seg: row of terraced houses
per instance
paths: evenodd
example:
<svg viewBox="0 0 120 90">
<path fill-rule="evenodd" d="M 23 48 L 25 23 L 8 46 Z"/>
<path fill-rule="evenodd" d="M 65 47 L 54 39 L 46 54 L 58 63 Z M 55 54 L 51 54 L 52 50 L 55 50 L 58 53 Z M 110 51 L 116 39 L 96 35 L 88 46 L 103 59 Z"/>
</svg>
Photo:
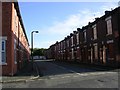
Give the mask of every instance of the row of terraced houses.
<svg viewBox="0 0 120 90">
<path fill-rule="evenodd" d="M 25 65 L 29 60 L 30 55 L 29 44 L 25 30 L 22 19 L 19 8 L 18 2 L 0 2 L 0 10 L 2 14 L 1 13 L 2 21 L 1 20 L 0 25 L 2 25 L 2 36 L 1 34 L 0 38 L 2 42 L 1 43 L 2 49 L 0 49 L 1 51 L 0 50 L 2 57 L 0 62 L 0 66 L 2 66 L 2 75 L 13 75 Z"/>
<path fill-rule="evenodd" d="M 95 64 L 100 65 L 117 66 L 119 65 L 120 67 L 120 7 L 118 7 L 111 11 L 105 11 L 105 13 L 102 17 L 96 18 L 95 18 L 94 22 L 89 22 L 88 25 L 84 26 L 81 28 L 76 28 L 78 29 L 69 35 L 70 36 L 65 37 L 65 39 L 50 46 L 46 52 L 47 59 L 48 58 L 49 58 L 61 61 L 76 61 L 80 63 Z"/>
</svg>

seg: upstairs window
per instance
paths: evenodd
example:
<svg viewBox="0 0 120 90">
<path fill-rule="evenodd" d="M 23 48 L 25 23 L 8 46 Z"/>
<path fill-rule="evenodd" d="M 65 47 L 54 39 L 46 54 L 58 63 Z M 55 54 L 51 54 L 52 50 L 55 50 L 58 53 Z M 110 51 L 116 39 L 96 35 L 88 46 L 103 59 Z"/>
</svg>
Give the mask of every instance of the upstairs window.
<svg viewBox="0 0 120 90">
<path fill-rule="evenodd" d="M 69 40 L 67 40 L 67 45 L 69 48 Z"/>
<path fill-rule="evenodd" d="M 87 41 L 86 36 L 86 30 L 84 30 L 84 41 L 86 42 Z"/>
<path fill-rule="evenodd" d="M 61 48 L 62 51 L 62 41 L 60 46 Z"/>
<path fill-rule="evenodd" d="M 77 44 L 79 44 L 79 33 L 75 36 L 77 36 Z"/>
<path fill-rule="evenodd" d="M 66 48 L 65 41 L 63 42 L 64 44 L 64 48 L 62 49 L 65 49 Z"/>
<path fill-rule="evenodd" d="M 71 39 L 72 47 L 73 45 L 73 37 L 72 35 Z"/>
<path fill-rule="evenodd" d="M 105 20 L 107 24 L 107 33 L 108 35 L 112 34 L 112 25 L 111 20 L 111 16 L 105 19 Z"/>
<path fill-rule="evenodd" d="M 58 45 L 58 51 L 59 49 L 59 43 Z"/>
<path fill-rule="evenodd" d="M 93 38 L 96 39 L 97 39 L 97 32 L 96 25 L 95 25 L 91 28 L 93 28 Z"/>
<path fill-rule="evenodd" d="M 14 35 L 16 33 L 17 27 L 16 28 L 17 22 L 16 24 L 17 21 L 17 17 L 16 19 L 17 15 L 16 9 L 14 9 Z"/>
</svg>

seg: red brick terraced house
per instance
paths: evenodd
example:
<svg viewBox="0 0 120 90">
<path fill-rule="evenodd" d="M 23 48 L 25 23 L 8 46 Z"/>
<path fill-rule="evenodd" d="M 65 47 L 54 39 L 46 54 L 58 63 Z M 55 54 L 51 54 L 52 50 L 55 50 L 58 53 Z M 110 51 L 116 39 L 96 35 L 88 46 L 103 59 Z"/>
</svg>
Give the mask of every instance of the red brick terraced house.
<svg viewBox="0 0 120 90">
<path fill-rule="evenodd" d="M 60 43 L 58 41 L 58 55 L 57 60 L 60 60 Z"/>
<path fill-rule="evenodd" d="M 73 60 L 76 61 L 77 59 L 77 46 L 76 48 L 77 42 L 77 37 L 76 39 L 77 32 L 75 31 L 73 31 L 73 53 L 74 57 Z"/>
<path fill-rule="evenodd" d="M 76 36 L 76 46 L 75 44 L 76 52 L 76 61 L 79 62 L 80 62 L 80 36 L 79 29 L 77 27 Z"/>
<path fill-rule="evenodd" d="M 46 57 L 49 59 L 55 59 L 56 58 L 55 55 L 55 51 L 56 53 L 55 48 L 55 44 L 51 45 L 46 51 Z"/>
<path fill-rule="evenodd" d="M 58 60 L 61 60 L 62 62 L 63 58 L 63 40 L 59 42 L 59 56 Z"/>
<path fill-rule="evenodd" d="M 74 34 L 70 33 L 70 55 L 69 53 L 70 57 L 69 61 L 74 61 L 74 55 L 73 42 L 73 35 Z"/>
<path fill-rule="evenodd" d="M 1 60 L 0 65 L 2 65 L 2 75 L 11 75 L 11 76 L 13 75 L 19 70 L 29 61 L 30 53 L 29 44 L 25 30 L 22 20 L 22 19 L 19 8 L 18 2 L 2 2 L 2 38 L 1 36 L 2 40 L 2 52 L 1 50 L 2 58 L 2 62 Z"/>
<path fill-rule="evenodd" d="M 79 43 L 77 47 L 80 47 L 76 50 L 79 50 L 79 53 L 77 53 L 79 57 L 79 60 L 77 62 L 83 63 L 83 52 L 82 54 L 83 48 L 83 30 L 81 28 L 77 28 L 77 30 L 79 34 L 78 33 L 79 37 Z"/>
<path fill-rule="evenodd" d="M 65 37 L 65 61 L 68 61 L 69 59 L 69 36 Z"/>
<path fill-rule="evenodd" d="M 70 36 L 67 36 L 66 41 L 67 45 L 66 43 L 66 56 L 68 62 L 70 59 L 70 53 L 71 45 L 70 40 L 71 40 Z"/>
<path fill-rule="evenodd" d="M 56 42 L 55 45 L 55 58 L 57 61 L 59 53 L 59 49 L 58 42 Z"/>
<path fill-rule="evenodd" d="M 89 22 L 88 25 L 84 26 L 81 28 L 77 28 L 77 31 L 73 31 L 73 33 L 70 33 L 70 36 L 68 36 L 63 40 L 59 42 L 58 41 L 58 46 L 59 44 L 61 48 L 59 48 L 60 55 L 58 55 L 59 60 L 65 60 L 66 58 L 66 61 L 76 61 L 80 63 L 92 64 L 101 65 L 110 66 L 117 67 L 115 66 L 120 66 L 120 24 L 120 7 L 118 7 L 111 11 L 105 11 L 105 15 L 104 15 L 101 17 L 97 18 L 96 17 L 94 22 Z M 52 50 L 51 52 L 53 52 Z"/>
<path fill-rule="evenodd" d="M 61 43 L 61 60 L 64 60 L 64 40 L 62 40 Z"/>
</svg>

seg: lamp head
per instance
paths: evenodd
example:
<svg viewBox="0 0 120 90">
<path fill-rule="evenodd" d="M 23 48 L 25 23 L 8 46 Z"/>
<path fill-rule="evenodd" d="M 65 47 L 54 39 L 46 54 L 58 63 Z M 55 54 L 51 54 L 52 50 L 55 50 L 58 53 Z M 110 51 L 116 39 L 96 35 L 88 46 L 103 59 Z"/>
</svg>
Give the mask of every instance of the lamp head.
<svg viewBox="0 0 120 90">
<path fill-rule="evenodd" d="M 35 31 L 35 33 L 39 33 L 39 31 Z"/>
<path fill-rule="evenodd" d="M 39 31 L 32 31 L 32 33 L 36 32 L 34 33 L 39 33 Z"/>
</svg>

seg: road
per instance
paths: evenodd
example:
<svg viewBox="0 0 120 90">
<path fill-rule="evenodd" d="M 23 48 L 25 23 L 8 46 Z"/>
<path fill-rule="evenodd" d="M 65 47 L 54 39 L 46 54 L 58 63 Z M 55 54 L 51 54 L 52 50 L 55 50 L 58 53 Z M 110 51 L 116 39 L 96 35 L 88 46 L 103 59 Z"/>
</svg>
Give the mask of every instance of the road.
<svg viewBox="0 0 120 90">
<path fill-rule="evenodd" d="M 87 66 L 71 63 L 62 62 L 58 62 L 50 60 L 37 60 L 35 61 L 38 67 L 39 73 L 43 76 L 38 78 L 38 79 L 28 81 L 28 82 L 9 83 L 7 83 L 3 84 L 3 88 L 118 88 L 118 72 L 111 70 L 104 70 L 103 68 L 101 69 L 97 67 L 93 67 Z"/>
</svg>

